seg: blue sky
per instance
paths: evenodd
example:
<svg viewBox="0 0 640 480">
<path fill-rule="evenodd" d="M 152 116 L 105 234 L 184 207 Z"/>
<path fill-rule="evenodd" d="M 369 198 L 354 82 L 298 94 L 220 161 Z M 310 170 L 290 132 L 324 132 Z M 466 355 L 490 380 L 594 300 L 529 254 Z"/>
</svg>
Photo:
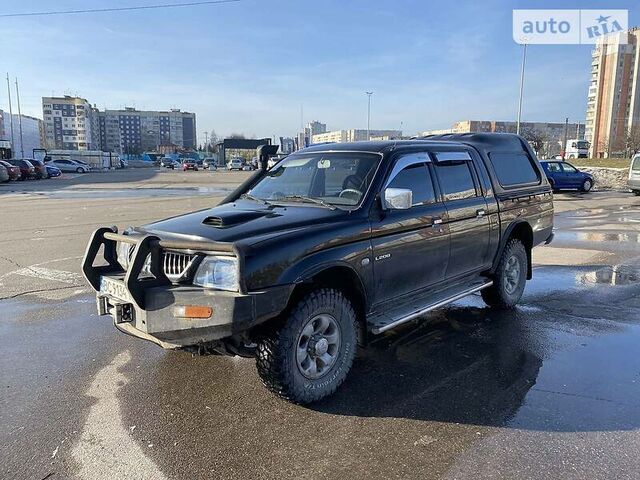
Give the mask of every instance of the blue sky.
<svg viewBox="0 0 640 480">
<path fill-rule="evenodd" d="M 409 135 L 426 129 L 448 127 L 453 121 L 465 119 L 515 120 L 522 47 L 512 42 L 512 8 L 629 8 L 629 26 L 640 25 L 640 12 L 635 1 L 496 1 L 330 0 L 313 2 L 245 0 L 232 4 L 128 12 L 0 19 L 3 34 L 0 46 L 0 73 L 19 77 L 23 112 L 40 117 L 42 95 L 80 94 L 103 109 L 133 106 L 142 109 L 180 108 L 197 113 L 198 131 L 215 129 L 219 136 L 235 132 L 258 136 L 293 135 L 300 127 L 301 104 L 305 123 L 316 118 L 332 128 L 366 128 L 366 90 L 373 90 L 371 128 L 401 128 Z M 534 121 L 584 121 L 591 47 L 575 45 L 558 46 L 532 45 L 528 50 L 523 119 Z M 5 13 L 63 9 L 172 3 L 178 0 L 20 0 L 3 0 Z M 0 108 L 7 110 L 6 88 L 0 88 Z"/>
</svg>

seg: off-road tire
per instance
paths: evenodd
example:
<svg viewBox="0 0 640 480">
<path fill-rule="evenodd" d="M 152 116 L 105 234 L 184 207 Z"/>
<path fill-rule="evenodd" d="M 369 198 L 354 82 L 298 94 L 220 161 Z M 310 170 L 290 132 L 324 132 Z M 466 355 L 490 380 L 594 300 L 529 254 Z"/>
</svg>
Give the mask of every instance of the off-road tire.
<svg viewBox="0 0 640 480">
<path fill-rule="evenodd" d="M 504 249 L 494 275 L 493 276 L 493 286 L 481 290 L 481 295 L 484 301 L 488 306 L 498 308 L 511 308 L 515 306 L 522 296 L 525 287 L 527 274 L 528 262 L 526 249 L 521 241 L 517 239 L 510 239 Z M 507 267 L 512 256 L 519 263 L 519 276 L 515 290 L 510 291 L 508 290 Z"/>
<path fill-rule="evenodd" d="M 593 187 L 593 181 L 589 179 L 585 179 L 582 184 L 581 189 L 581 191 L 586 193 L 590 191 Z"/>
<path fill-rule="evenodd" d="M 256 354 L 256 362 L 258 374 L 267 388 L 282 398 L 294 403 L 305 404 L 317 401 L 332 394 L 344 381 L 352 365 L 357 346 L 357 317 L 351 302 L 338 289 L 322 288 L 310 292 L 299 300 L 282 323 L 273 328 L 258 340 Z M 296 360 L 296 355 L 300 334 L 310 319 L 321 314 L 329 314 L 335 319 L 340 331 L 340 344 L 335 362 L 322 377 L 315 379 L 308 378 L 302 374 Z"/>
</svg>

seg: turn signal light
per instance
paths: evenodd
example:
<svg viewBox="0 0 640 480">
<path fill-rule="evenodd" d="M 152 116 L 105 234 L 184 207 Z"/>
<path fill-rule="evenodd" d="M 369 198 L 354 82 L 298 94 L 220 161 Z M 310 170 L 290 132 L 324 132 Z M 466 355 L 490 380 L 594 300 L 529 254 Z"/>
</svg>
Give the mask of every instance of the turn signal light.
<svg viewBox="0 0 640 480">
<path fill-rule="evenodd" d="M 210 318 L 213 313 L 213 308 L 206 306 L 178 306 L 174 308 L 174 316 L 181 318 L 199 318 L 203 319 Z"/>
</svg>

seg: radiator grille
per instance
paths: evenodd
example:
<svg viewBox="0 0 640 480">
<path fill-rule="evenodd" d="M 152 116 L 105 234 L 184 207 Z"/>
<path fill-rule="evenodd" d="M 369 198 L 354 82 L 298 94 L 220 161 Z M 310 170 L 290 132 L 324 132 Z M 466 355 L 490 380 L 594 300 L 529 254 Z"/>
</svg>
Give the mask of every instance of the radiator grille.
<svg viewBox="0 0 640 480">
<path fill-rule="evenodd" d="M 163 254 L 163 269 L 165 274 L 169 280 L 176 281 L 184 276 L 196 255 L 178 252 L 164 251 Z"/>
</svg>

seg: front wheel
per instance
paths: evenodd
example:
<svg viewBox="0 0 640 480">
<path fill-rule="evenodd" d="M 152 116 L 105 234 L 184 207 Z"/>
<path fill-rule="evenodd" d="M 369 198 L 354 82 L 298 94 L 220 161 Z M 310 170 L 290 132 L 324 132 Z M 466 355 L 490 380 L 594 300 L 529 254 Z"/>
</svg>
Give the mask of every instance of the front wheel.
<svg viewBox="0 0 640 480">
<path fill-rule="evenodd" d="M 589 192 L 591 189 L 593 185 L 593 183 L 591 179 L 585 179 L 583 183 L 581 188 L 583 192 Z"/>
<path fill-rule="evenodd" d="M 351 367 L 357 346 L 356 323 L 356 314 L 350 301 L 339 290 L 323 288 L 311 292 L 298 301 L 283 323 L 259 340 L 256 355 L 257 371 L 266 387 L 279 396 L 295 403 L 305 404 L 319 400 L 334 393 L 345 379 Z"/>
<path fill-rule="evenodd" d="M 528 266 L 527 253 L 523 244 L 519 239 L 510 239 L 503 251 L 497 268 L 493 278 L 493 286 L 481 290 L 482 297 L 486 304 L 492 307 L 503 308 L 511 308 L 516 305 L 522 296 L 525 286 Z"/>
<path fill-rule="evenodd" d="M 635 196 L 640 196 L 640 190 L 634 190 L 633 192 Z"/>
<path fill-rule="evenodd" d="M 84 169 L 83 169 L 79 167 L 79 168 L 76 169 L 76 172 L 79 173 L 84 173 Z"/>
</svg>

